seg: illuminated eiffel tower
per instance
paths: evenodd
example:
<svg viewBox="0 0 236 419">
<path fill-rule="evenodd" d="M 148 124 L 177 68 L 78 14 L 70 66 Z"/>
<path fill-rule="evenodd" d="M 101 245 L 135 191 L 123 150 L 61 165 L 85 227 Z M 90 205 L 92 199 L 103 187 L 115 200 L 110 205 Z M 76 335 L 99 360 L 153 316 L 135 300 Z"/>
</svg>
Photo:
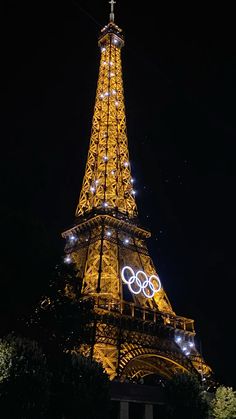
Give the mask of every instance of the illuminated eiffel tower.
<svg viewBox="0 0 236 419">
<path fill-rule="evenodd" d="M 81 287 L 81 299 L 93 301 L 93 319 L 88 326 L 94 331 L 92 340 L 83 344 L 79 349 L 80 352 L 101 362 L 111 380 L 115 378 L 121 381 L 128 379 L 138 380 L 152 374 L 168 379 L 178 372 L 191 372 L 205 377 L 211 374 L 211 370 L 206 364 L 196 349 L 194 341 L 195 332 L 193 320 L 176 315 L 161 284 L 157 271 L 147 249 L 146 241 L 151 233 L 139 225 L 135 194 L 134 181 L 131 174 L 127 137 L 124 97 L 122 75 L 121 50 L 124 45 L 122 31 L 114 22 L 114 0 L 111 4 L 110 22 L 102 29 L 98 42 L 101 53 L 100 65 L 90 142 L 86 167 L 74 226 L 61 235 L 66 239 L 65 253 L 65 263 L 73 262 L 76 266 L 78 282 Z"/>
</svg>

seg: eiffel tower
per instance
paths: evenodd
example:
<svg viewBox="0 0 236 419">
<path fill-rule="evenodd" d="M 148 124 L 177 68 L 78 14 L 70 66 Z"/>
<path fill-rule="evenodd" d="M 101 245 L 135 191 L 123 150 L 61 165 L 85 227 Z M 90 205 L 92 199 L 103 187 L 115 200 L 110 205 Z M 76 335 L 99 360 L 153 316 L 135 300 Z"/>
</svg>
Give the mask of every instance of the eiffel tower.
<svg viewBox="0 0 236 419">
<path fill-rule="evenodd" d="M 85 355 L 89 356 L 101 363 L 111 380 L 117 379 L 122 382 L 127 380 L 137 381 L 151 375 L 169 379 L 178 372 L 187 372 L 207 377 L 211 375 L 211 370 L 198 351 L 194 342 L 194 320 L 176 315 L 162 285 L 155 266 L 149 254 L 146 241 L 152 234 L 140 225 L 135 197 L 134 179 L 132 178 L 128 147 L 122 73 L 121 50 L 124 45 L 122 30 L 114 23 L 114 1 L 112 0 L 109 23 L 102 29 L 98 43 L 101 53 L 100 64 L 90 142 L 84 178 L 75 217 L 75 222 L 73 227 L 63 232 L 62 236 L 66 239 L 65 252 L 65 263 L 75 263 L 78 281 L 81 285 L 81 299 L 93 301 L 93 318 L 89 325 L 93 331 L 93 339 L 89 342 L 84 342 L 78 350 Z"/>
</svg>

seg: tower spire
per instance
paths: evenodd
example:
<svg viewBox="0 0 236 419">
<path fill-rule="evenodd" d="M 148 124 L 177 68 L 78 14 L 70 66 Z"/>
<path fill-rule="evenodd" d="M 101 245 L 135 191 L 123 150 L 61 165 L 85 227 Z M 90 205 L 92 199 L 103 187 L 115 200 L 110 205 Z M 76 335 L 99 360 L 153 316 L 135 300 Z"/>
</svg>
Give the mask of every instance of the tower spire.
<svg viewBox="0 0 236 419">
<path fill-rule="evenodd" d="M 122 30 L 112 21 L 102 29 L 99 39 L 99 45 L 101 53 L 101 57 L 95 104 L 87 163 L 78 206 L 76 212 L 76 216 L 82 216 L 95 210 L 109 212 L 121 213 L 131 218 L 137 217 L 137 209 L 135 199 L 134 179 L 132 178 L 129 157 L 126 123 L 121 60 L 121 49 L 124 44 Z M 111 11 L 110 18 L 114 18 L 113 8 L 115 1 L 111 0 Z"/>
<path fill-rule="evenodd" d="M 117 2 L 113 0 L 110 0 L 109 2 L 111 6 L 110 18 L 110 22 L 114 22 L 114 4 Z"/>
</svg>

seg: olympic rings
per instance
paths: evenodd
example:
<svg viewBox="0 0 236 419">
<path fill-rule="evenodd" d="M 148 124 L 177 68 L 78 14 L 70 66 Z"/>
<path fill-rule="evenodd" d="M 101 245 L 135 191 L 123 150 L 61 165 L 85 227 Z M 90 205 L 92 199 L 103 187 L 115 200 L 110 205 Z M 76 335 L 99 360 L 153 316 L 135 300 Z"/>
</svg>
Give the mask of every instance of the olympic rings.
<svg viewBox="0 0 236 419">
<path fill-rule="evenodd" d="M 156 275 L 151 275 L 149 278 L 146 273 L 140 270 L 135 273 L 133 269 L 129 266 L 124 266 L 121 272 L 122 281 L 128 286 L 128 287 L 131 292 L 136 295 L 142 292 L 144 296 L 148 298 L 152 298 L 156 292 L 157 293 L 161 288 L 161 282 L 158 276 Z M 157 287 L 155 286 L 157 283 Z"/>
</svg>

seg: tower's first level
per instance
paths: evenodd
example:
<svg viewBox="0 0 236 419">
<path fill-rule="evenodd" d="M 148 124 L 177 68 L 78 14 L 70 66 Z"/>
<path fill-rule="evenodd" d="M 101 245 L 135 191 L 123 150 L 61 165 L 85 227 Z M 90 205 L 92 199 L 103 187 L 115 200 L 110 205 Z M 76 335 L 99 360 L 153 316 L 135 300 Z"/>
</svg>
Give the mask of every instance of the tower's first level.
<svg viewBox="0 0 236 419">
<path fill-rule="evenodd" d="M 190 372 L 208 375 L 211 371 L 197 351 L 194 341 L 195 332 L 193 320 L 178 316 L 174 312 L 163 288 L 147 248 L 146 241 L 150 234 L 145 230 L 132 223 L 122 215 L 103 213 L 94 214 L 78 223 L 71 229 L 62 234 L 67 239 L 66 250 L 66 261 L 74 263 L 76 267 L 79 293 L 82 301 L 92 301 L 92 310 L 85 327 L 88 331 L 87 338 L 78 350 L 87 356 L 90 356 L 102 363 L 111 380 L 117 377 L 120 381 L 131 380 L 137 381 L 146 377 L 154 376 L 168 379 L 177 372 Z M 72 289 L 65 290 L 73 298 L 77 298 Z"/>
</svg>

